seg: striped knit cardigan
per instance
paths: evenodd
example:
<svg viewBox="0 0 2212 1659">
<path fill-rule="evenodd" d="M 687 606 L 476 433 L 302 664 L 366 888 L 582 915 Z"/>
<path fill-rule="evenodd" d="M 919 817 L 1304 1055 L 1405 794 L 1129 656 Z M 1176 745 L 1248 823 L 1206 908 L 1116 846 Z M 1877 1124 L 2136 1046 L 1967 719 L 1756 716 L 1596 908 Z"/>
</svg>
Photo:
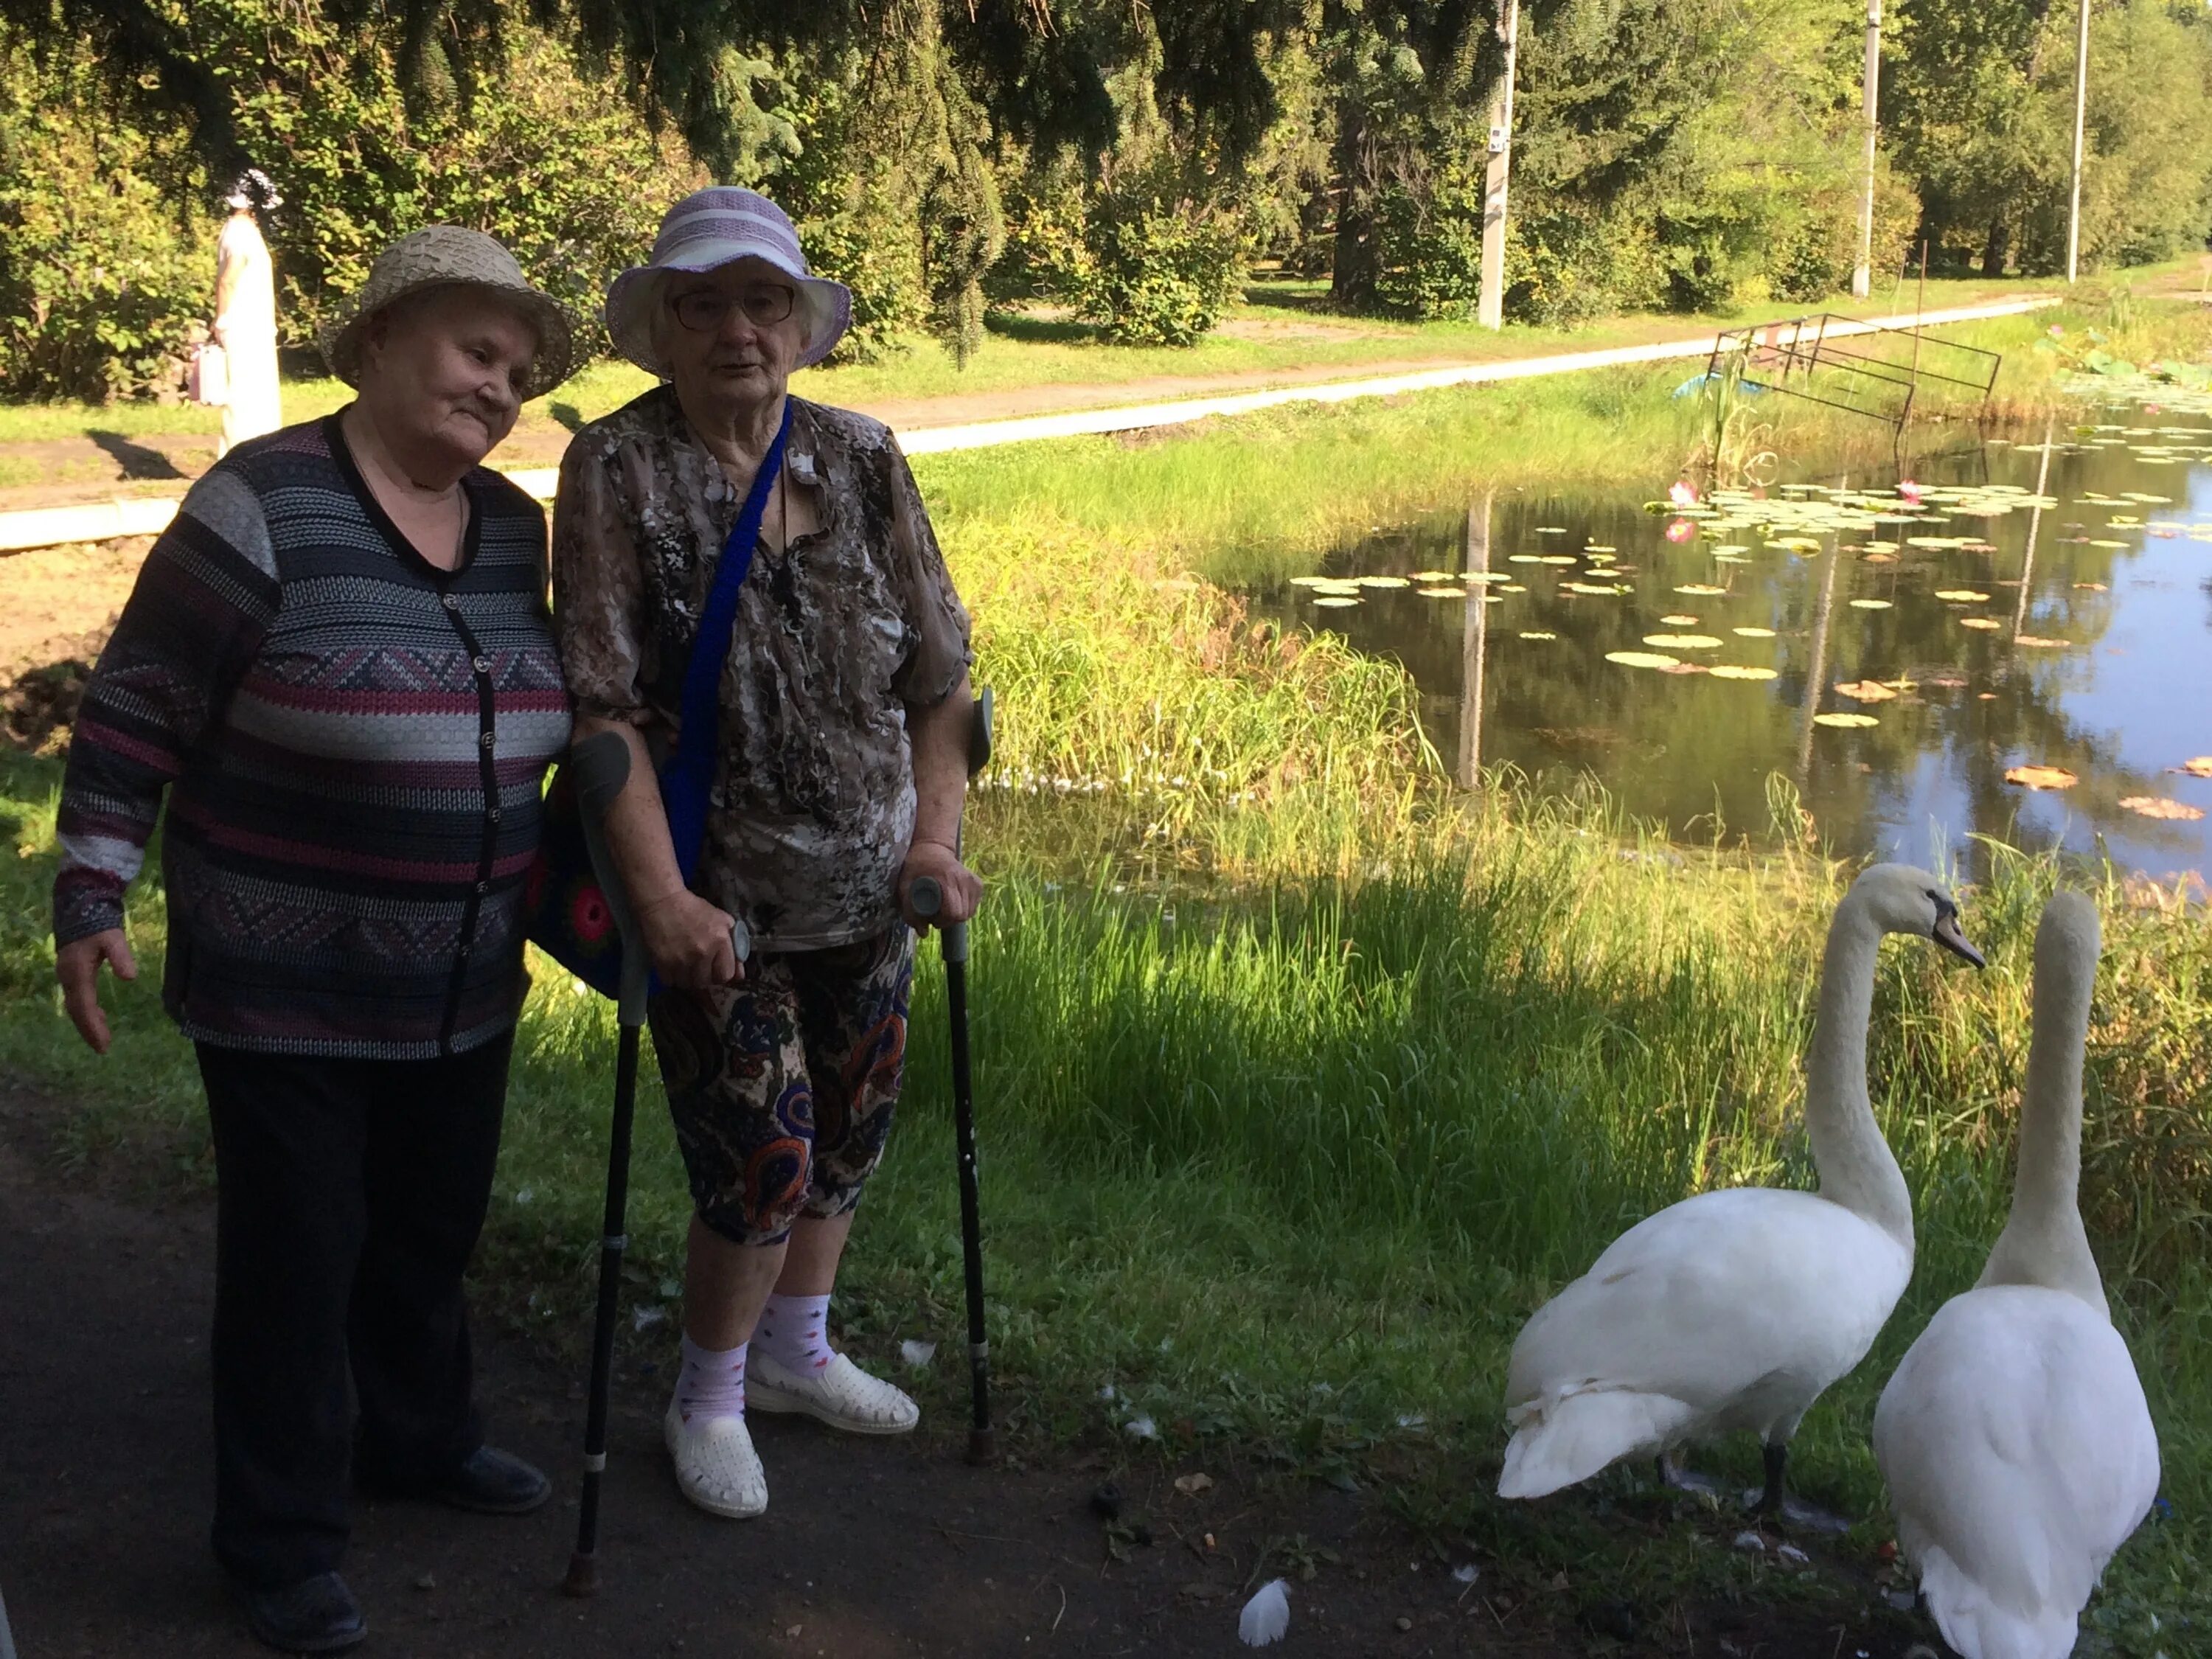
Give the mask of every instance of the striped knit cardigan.
<svg viewBox="0 0 2212 1659">
<path fill-rule="evenodd" d="M 421 558 L 374 501 L 332 416 L 240 445 L 196 483 L 151 552 L 88 686 L 74 731 L 58 821 L 63 858 L 53 895 L 57 945 L 122 925 L 124 890 L 137 873 L 167 788 L 161 857 L 170 922 L 163 1001 L 187 1036 L 219 1046 L 272 1054 L 398 1060 L 441 1057 L 493 1040 L 514 1024 L 523 994 L 521 889 L 538 840 L 542 775 L 568 739 L 569 713 L 545 604 L 546 533 L 540 507 L 497 474 L 477 468 L 464 481 L 470 514 L 459 568 L 446 573 Z"/>
</svg>

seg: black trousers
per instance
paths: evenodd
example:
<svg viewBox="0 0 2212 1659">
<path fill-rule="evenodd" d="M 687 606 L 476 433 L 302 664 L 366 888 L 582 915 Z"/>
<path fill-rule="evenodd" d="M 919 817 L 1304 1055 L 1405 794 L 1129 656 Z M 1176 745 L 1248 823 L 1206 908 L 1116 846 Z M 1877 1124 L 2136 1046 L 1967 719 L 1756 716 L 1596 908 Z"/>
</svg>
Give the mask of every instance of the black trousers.
<svg viewBox="0 0 2212 1659">
<path fill-rule="evenodd" d="M 217 1490 L 212 1543 L 223 1567 L 250 1589 L 277 1589 L 337 1567 L 348 1538 L 348 1477 L 398 1492 L 434 1485 L 482 1444 L 461 1279 L 482 1227 L 495 1170 L 512 1036 L 456 1057 L 416 1062 L 276 1057 L 199 1044 L 219 1179 L 216 1297 L 212 1348 Z M 349 1425 L 349 1378 L 359 1425 Z"/>
</svg>

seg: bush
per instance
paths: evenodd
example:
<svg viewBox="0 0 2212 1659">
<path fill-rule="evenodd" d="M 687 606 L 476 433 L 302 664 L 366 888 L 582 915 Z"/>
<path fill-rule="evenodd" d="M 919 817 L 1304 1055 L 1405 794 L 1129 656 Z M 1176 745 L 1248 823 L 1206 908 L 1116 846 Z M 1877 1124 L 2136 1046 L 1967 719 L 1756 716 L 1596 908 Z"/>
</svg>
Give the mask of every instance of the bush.
<svg viewBox="0 0 2212 1659">
<path fill-rule="evenodd" d="M 0 393 L 14 398 L 67 398 L 100 403 L 121 397 L 176 394 L 180 387 L 185 337 L 192 320 L 206 316 L 213 295 L 215 226 L 205 218 L 180 224 L 174 205 L 175 163 L 109 108 L 86 51 L 56 47 L 42 64 L 21 40 L 0 36 Z"/>
<path fill-rule="evenodd" d="M 1378 193 L 1376 210 L 1380 252 L 1376 299 L 1384 312 L 1421 319 L 1474 319 L 1480 300 L 1482 228 L 1486 189 L 1482 173 L 1455 169 L 1438 179 L 1394 182 Z"/>
<path fill-rule="evenodd" d="M 1192 204 L 1128 203 L 1108 197 L 1096 203 L 1085 225 L 1083 259 L 1066 290 L 1081 318 L 1097 324 L 1115 343 L 1188 346 L 1211 330 L 1241 286 L 1246 263 L 1242 234 L 1232 221 L 1197 210 Z"/>
<path fill-rule="evenodd" d="M 1538 204 L 1529 211 L 1513 214 L 1509 223 L 1504 314 L 1510 319 L 1547 327 L 1571 327 L 1619 311 L 1656 308 L 1663 298 L 1663 275 L 1650 230 L 1643 220 L 1626 211 L 1602 213 L 1572 204 Z"/>
</svg>

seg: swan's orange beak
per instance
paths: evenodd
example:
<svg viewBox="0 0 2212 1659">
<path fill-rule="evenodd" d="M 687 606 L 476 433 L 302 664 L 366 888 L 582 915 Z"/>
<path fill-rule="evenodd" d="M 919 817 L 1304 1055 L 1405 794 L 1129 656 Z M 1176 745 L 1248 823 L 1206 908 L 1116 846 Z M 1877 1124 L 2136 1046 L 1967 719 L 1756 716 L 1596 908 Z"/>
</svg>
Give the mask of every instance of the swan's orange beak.
<svg viewBox="0 0 2212 1659">
<path fill-rule="evenodd" d="M 1957 912 L 1954 907 L 1945 906 L 1939 908 L 1939 915 L 1932 931 L 1932 936 L 1938 944 L 1978 969 L 1987 966 L 1984 957 L 1966 939 L 1960 928 Z"/>
</svg>

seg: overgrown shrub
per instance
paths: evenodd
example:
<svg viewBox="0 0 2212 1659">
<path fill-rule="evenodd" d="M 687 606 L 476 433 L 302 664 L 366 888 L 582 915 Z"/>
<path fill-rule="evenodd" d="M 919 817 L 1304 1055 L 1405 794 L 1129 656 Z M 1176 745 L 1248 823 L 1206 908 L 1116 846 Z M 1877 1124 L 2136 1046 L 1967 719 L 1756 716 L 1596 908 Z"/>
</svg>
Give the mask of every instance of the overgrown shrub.
<svg viewBox="0 0 2212 1659">
<path fill-rule="evenodd" d="M 57 46 L 41 64 L 22 40 L 0 35 L 0 393 L 13 398 L 66 398 L 92 402 L 178 392 L 186 329 L 209 312 L 214 278 L 214 221 L 206 216 L 179 220 L 174 186 L 197 183 L 197 175 L 115 115 L 83 51 Z"/>
<path fill-rule="evenodd" d="M 1381 244 L 1376 297 L 1382 309 L 1393 314 L 1421 319 L 1474 318 L 1480 297 L 1485 181 L 1480 170 L 1453 169 L 1430 179 L 1395 181 L 1378 193 L 1376 206 L 1376 234 Z"/>
<path fill-rule="evenodd" d="M 1084 257 L 1066 290 L 1083 319 L 1097 323 L 1117 343 L 1189 346 L 1211 330 L 1241 285 L 1246 257 L 1239 228 L 1226 215 L 1210 214 L 1190 202 L 1129 201 L 1107 197 L 1095 204 L 1085 227 Z"/>
<path fill-rule="evenodd" d="M 1648 224 L 1629 213 L 1607 215 L 1571 204 L 1538 203 L 1510 218 L 1504 313 L 1512 320 L 1550 327 L 1571 327 L 1597 317 L 1621 311 L 1656 308 L 1663 301 L 1663 273 Z"/>
</svg>

